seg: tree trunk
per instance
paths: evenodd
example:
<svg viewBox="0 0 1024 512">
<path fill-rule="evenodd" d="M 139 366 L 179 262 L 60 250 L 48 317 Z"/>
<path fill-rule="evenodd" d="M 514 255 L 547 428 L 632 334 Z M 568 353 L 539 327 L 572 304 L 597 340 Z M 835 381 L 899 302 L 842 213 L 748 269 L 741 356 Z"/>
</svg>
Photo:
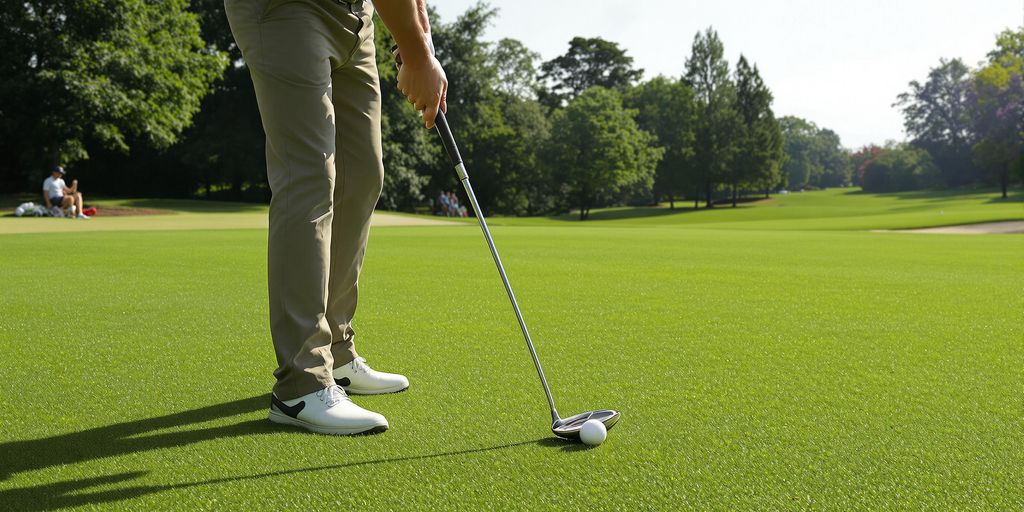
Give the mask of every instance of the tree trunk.
<svg viewBox="0 0 1024 512">
<path fill-rule="evenodd" d="M 670 194 L 668 198 L 669 198 L 670 205 L 670 209 L 674 209 L 674 196 Z"/>
<path fill-rule="evenodd" d="M 714 208 L 714 200 L 712 196 L 712 187 L 710 182 L 705 184 L 706 204 L 706 208 Z"/>
<path fill-rule="evenodd" d="M 699 209 L 700 189 L 699 185 L 698 184 L 695 188 L 694 203 L 694 210 L 695 210 Z"/>
<path fill-rule="evenodd" d="M 737 207 L 737 185 L 734 183 L 732 186 L 732 207 L 735 208 Z"/>
<path fill-rule="evenodd" d="M 1010 168 L 1010 164 L 1008 162 L 1002 174 L 1001 178 L 1002 198 L 1006 199 L 1008 196 L 1008 181 Z"/>
</svg>

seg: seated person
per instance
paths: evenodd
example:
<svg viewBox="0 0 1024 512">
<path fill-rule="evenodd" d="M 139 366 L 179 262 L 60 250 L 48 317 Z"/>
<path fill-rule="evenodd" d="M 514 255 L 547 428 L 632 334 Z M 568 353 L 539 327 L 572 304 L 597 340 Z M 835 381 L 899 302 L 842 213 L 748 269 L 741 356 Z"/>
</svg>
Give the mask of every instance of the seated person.
<svg viewBox="0 0 1024 512">
<path fill-rule="evenodd" d="M 46 207 L 50 209 L 55 206 L 65 209 L 75 206 L 74 212 L 80 220 L 90 218 L 83 213 L 83 205 L 84 203 L 82 194 L 77 190 L 78 184 L 78 180 L 73 180 L 71 187 L 67 187 L 63 178 L 66 172 L 61 166 L 57 165 L 52 169 L 50 177 L 46 178 L 43 183 L 43 195 Z"/>
</svg>

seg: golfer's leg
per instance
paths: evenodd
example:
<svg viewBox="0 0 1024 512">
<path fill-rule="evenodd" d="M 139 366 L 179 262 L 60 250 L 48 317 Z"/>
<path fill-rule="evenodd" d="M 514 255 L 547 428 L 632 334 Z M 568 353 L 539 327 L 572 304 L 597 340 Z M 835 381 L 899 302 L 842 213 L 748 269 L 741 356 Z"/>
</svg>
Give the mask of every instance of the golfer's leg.
<svg viewBox="0 0 1024 512">
<path fill-rule="evenodd" d="M 335 171 L 333 111 L 330 99 L 331 53 L 322 31 L 317 29 L 323 22 L 317 10 L 304 2 L 283 3 L 266 13 L 266 2 L 232 1 L 226 2 L 226 11 L 251 73 L 267 141 L 266 150 L 269 182 L 272 192 L 269 216 L 268 269 L 270 324 L 278 365 L 274 393 L 280 400 L 290 400 L 333 385 L 330 327 L 325 318 L 330 257 L 333 194 Z"/>
<path fill-rule="evenodd" d="M 356 51 L 348 66 L 335 71 L 333 78 L 333 96 L 337 122 L 337 181 L 335 191 L 335 215 L 332 238 L 328 312 L 333 338 L 332 350 L 336 368 L 356 358 L 352 320 L 356 310 L 358 293 L 358 280 L 368 237 L 371 215 L 381 192 L 383 180 L 383 169 L 380 130 L 380 94 L 375 57 L 375 47 L 370 26 L 369 33 Z"/>
</svg>

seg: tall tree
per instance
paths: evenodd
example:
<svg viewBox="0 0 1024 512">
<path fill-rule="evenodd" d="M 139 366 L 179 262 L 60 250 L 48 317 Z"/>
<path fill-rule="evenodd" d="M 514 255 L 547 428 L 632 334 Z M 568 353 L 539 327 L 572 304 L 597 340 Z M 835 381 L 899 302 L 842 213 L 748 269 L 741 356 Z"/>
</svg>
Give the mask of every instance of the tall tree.
<svg viewBox="0 0 1024 512">
<path fill-rule="evenodd" d="M 637 111 L 636 119 L 640 128 L 655 135 L 658 143 L 666 152 L 658 164 L 655 177 L 654 190 L 656 197 L 667 197 L 670 208 L 674 208 L 676 199 L 681 199 L 695 184 L 693 180 L 693 162 L 697 120 L 694 92 L 685 82 L 658 76 L 627 91 L 624 100 L 626 106 Z"/>
<path fill-rule="evenodd" d="M 1000 184 L 1003 198 L 1007 198 L 1011 172 L 1014 167 L 1024 165 L 1024 58 L 1008 52 L 976 73 L 968 97 L 968 104 L 977 137 L 977 141 L 973 148 L 978 162 L 996 176 Z"/>
<path fill-rule="evenodd" d="M 9 173 L 26 177 L 24 169 L 37 169 L 42 162 L 73 161 L 87 157 L 86 142 L 92 138 L 111 148 L 127 151 L 133 134 L 153 145 L 165 147 L 173 143 L 190 123 L 209 87 L 228 63 L 225 55 L 208 49 L 201 37 L 197 16 L 187 11 L 188 1 L 147 2 L 140 0 L 112 0 L 104 2 L 48 1 L 7 1 L 0 9 L 0 45 L 5 49 L 0 56 L 0 135 L 6 160 L 0 164 Z"/>
<path fill-rule="evenodd" d="M 549 88 L 540 90 L 541 101 L 550 108 L 558 108 L 591 87 L 596 86 L 614 89 L 623 92 L 643 75 L 643 70 L 634 68 L 632 58 L 616 43 L 599 38 L 574 37 L 569 44 L 569 50 L 564 54 L 543 64 L 541 78 L 548 83 Z"/>
<path fill-rule="evenodd" d="M 695 91 L 699 113 L 696 135 L 696 146 L 695 163 L 699 185 L 704 191 L 707 208 L 714 207 L 713 192 L 719 183 L 728 179 L 728 174 L 737 150 L 736 139 L 740 129 L 740 120 L 736 107 L 736 95 L 735 86 L 730 77 L 729 65 L 724 56 L 724 47 L 716 31 L 709 27 L 706 31 L 695 35 L 690 58 L 686 62 L 685 82 Z"/>
<path fill-rule="evenodd" d="M 999 61 L 1004 55 L 1012 55 L 1024 59 L 1024 26 L 1016 30 L 1008 29 L 1000 33 L 997 37 L 996 48 L 988 54 L 989 61 L 993 63 Z"/>
<path fill-rule="evenodd" d="M 848 186 L 851 181 L 851 165 L 848 153 L 842 146 L 840 138 L 834 131 L 819 127 L 813 123 L 797 117 L 787 116 L 779 119 L 783 138 L 786 157 L 782 172 L 790 189 L 799 190 L 811 185 L 820 187 L 839 186 Z"/>
<path fill-rule="evenodd" d="M 742 54 L 736 68 L 737 103 L 736 107 L 741 121 L 737 158 L 728 175 L 732 191 L 732 204 L 734 208 L 737 203 L 737 191 L 741 185 L 763 186 L 767 197 L 768 190 L 779 182 L 779 171 L 785 155 L 780 128 L 771 107 L 773 99 L 771 92 L 764 83 L 756 66 L 751 66 Z"/>
<path fill-rule="evenodd" d="M 852 169 L 847 151 L 843 146 L 839 135 L 831 129 L 820 128 L 816 134 L 814 148 L 814 156 L 818 163 L 821 172 L 813 178 L 812 184 L 821 188 L 844 186 L 850 186 Z"/>
<path fill-rule="evenodd" d="M 811 179 L 823 172 L 821 164 L 817 161 L 815 147 L 818 130 L 817 126 L 806 120 L 793 116 L 786 116 L 779 119 L 780 127 L 783 135 L 784 147 L 787 156 L 783 168 L 783 172 L 787 188 L 794 190 L 800 190 L 810 183 Z"/>
<path fill-rule="evenodd" d="M 547 159 L 557 183 L 561 184 L 565 204 L 579 207 L 581 220 L 587 220 L 591 208 L 614 200 L 624 192 L 640 184 L 648 190 L 653 184 L 655 170 L 664 150 L 654 146 L 655 137 L 637 127 L 634 117 L 634 112 L 623 107 L 620 96 L 615 90 L 594 86 L 578 96 L 564 109 L 554 112 L 551 131 L 559 135 L 550 139 Z"/>
<path fill-rule="evenodd" d="M 932 69 L 924 83 L 913 81 L 909 83 L 910 91 L 899 95 L 896 105 L 903 111 L 905 128 L 915 144 L 931 153 L 948 185 L 962 185 L 976 179 L 971 157 L 971 127 L 967 112 L 967 96 L 970 85 L 970 69 L 959 59 L 947 60 L 942 58 L 938 67 Z"/>
<path fill-rule="evenodd" d="M 527 100 L 536 98 L 536 93 L 539 86 L 537 65 L 540 55 L 526 47 L 520 40 L 505 38 L 497 42 L 491 51 L 490 60 L 496 68 L 496 80 L 495 87 L 497 91 L 511 97 Z"/>
<path fill-rule="evenodd" d="M 488 114 L 494 113 L 490 106 L 496 99 L 497 68 L 492 58 L 491 44 L 483 40 L 484 33 L 497 15 L 497 10 L 486 3 L 477 3 L 469 8 L 452 22 L 446 23 L 436 16 L 432 17 L 432 30 L 437 56 L 449 77 L 447 118 L 460 141 L 460 149 L 468 167 L 475 169 L 485 164 L 488 155 L 477 150 L 477 138 L 487 136 L 483 132 L 494 125 Z M 459 188 L 455 175 L 445 159 L 437 159 L 437 164 L 425 172 L 430 178 L 431 189 L 450 190 Z M 486 189 L 485 177 L 475 180 L 473 184 Z"/>
<path fill-rule="evenodd" d="M 381 123 L 383 158 L 385 170 L 383 187 L 378 206 L 383 209 L 394 210 L 411 210 L 423 201 L 429 180 L 426 170 L 437 168 L 440 155 L 432 133 L 424 129 L 420 118 L 395 85 L 397 78 L 397 70 L 391 51 L 394 41 L 383 22 L 378 19 L 375 24 L 375 36 L 377 67 L 381 83 L 382 108 Z"/>
</svg>

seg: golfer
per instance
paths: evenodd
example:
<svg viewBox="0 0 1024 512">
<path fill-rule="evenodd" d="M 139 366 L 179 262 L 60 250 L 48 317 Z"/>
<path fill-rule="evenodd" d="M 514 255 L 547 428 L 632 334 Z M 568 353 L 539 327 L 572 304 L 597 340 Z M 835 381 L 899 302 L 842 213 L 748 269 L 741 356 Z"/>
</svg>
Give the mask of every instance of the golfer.
<svg viewBox="0 0 1024 512">
<path fill-rule="evenodd" d="M 71 188 L 67 186 L 63 178 L 66 172 L 62 166 L 56 165 L 51 171 L 51 175 L 44 180 L 42 188 L 43 196 L 47 210 L 57 207 L 63 209 L 74 207 L 72 213 L 72 217 L 82 219 L 90 219 L 83 212 L 83 208 L 84 202 L 82 194 L 78 191 L 78 180 L 73 180 Z"/>
<path fill-rule="evenodd" d="M 357 303 L 359 274 L 366 246 L 371 214 L 382 189 L 383 173 L 380 122 L 381 99 L 375 56 L 373 8 L 367 0 L 225 0 L 225 10 L 236 42 L 250 70 L 266 136 L 267 174 L 272 193 L 269 217 L 268 269 L 270 326 L 278 364 L 269 415 L 270 420 L 328 434 L 352 434 L 385 431 L 388 420 L 351 402 L 347 394 L 376 394 L 403 391 L 410 384 L 405 376 L 375 371 L 357 354 L 352 323 Z M 445 110 L 446 75 L 433 54 L 424 0 L 375 0 L 375 7 L 402 50 L 403 65 L 398 76 L 398 87 L 423 115 L 426 127 L 432 128 L 438 109 Z"/>
</svg>

